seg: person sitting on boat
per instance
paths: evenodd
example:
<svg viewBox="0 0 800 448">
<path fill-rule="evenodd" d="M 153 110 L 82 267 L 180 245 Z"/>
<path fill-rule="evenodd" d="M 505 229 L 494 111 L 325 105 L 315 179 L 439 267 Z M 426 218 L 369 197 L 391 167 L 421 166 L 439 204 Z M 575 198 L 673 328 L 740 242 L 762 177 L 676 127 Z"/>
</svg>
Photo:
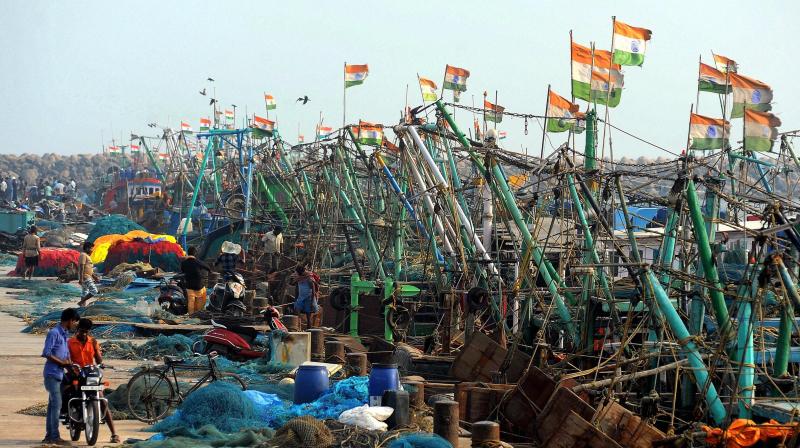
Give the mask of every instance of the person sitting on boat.
<svg viewBox="0 0 800 448">
<path fill-rule="evenodd" d="M 75 336 L 70 337 L 67 341 L 71 361 L 74 367 L 71 372 L 68 370 L 66 375 L 68 387 L 72 384 L 72 379 L 76 378 L 79 373 L 79 369 L 92 365 L 100 365 L 103 361 L 101 349 L 98 342 L 90 333 L 93 323 L 89 318 L 81 318 L 78 322 L 77 328 Z M 108 427 L 112 434 L 110 443 L 120 443 L 120 438 L 116 433 L 112 416 L 106 403 L 104 413 L 106 414 L 104 418 Z M 66 405 L 70 397 L 66 393 L 63 401 Z"/>
<path fill-rule="evenodd" d="M 84 307 L 88 300 L 99 292 L 95 283 L 97 277 L 94 272 L 94 266 L 90 255 L 93 248 L 93 243 L 87 241 L 83 245 L 83 252 L 80 254 L 78 262 L 78 279 L 82 288 L 81 299 L 78 303 L 78 306 Z"/>
<path fill-rule="evenodd" d="M 297 294 L 294 306 L 296 312 L 305 314 L 306 317 L 307 329 L 312 329 L 311 315 L 317 313 L 319 309 L 318 301 L 318 297 L 320 277 L 312 271 L 306 269 L 305 265 L 297 265 L 295 272 L 290 279 L 290 283 L 297 285 Z"/>
<path fill-rule="evenodd" d="M 230 241 L 225 241 L 222 245 L 220 254 L 213 265 L 220 269 L 223 274 L 228 273 L 235 273 L 237 269 L 242 263 L 240 256 L 242 250 L 241 246 Z"/>
</svg>

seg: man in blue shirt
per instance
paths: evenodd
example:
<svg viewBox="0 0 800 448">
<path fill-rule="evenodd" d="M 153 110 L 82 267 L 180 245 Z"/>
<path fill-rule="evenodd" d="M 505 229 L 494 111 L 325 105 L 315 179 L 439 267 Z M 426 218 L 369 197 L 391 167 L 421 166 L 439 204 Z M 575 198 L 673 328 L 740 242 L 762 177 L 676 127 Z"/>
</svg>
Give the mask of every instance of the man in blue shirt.
<svg viewBox="0 0 800 448">
<path fill-rule="evenodd" d="M 70 445 L 67 441 L 60 438 L 59 431 L 59 419 L 61 408 L 61 385 L 64 374 L 64 368 L 71 366 L 68 345 L 68 333 L 76 328 L 80 317 L 76 308 L 67 308 L 61 314 L 60 324 L 49 331 L 46 338 L 42 356 L 47 359 L 44 368 L 44 384 L 49 396 L 46 420 L 46 433 L 43 444 Z"/>
</svg>

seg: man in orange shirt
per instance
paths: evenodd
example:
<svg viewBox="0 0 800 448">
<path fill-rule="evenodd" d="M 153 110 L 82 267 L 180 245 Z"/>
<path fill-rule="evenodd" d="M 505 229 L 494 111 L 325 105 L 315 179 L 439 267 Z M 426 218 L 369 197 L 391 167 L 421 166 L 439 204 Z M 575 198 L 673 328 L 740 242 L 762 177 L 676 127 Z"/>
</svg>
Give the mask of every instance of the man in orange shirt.
<svg viewBox="0 0 800 448">
<path fill-rule="evenodd" d="M 81 318 L 78 324 L 76 334 L 67 341 L 71 362 L 81 368 L 91 365 L 97 365 L 102 364 L 102 356 L 100 346 L 96 339 L 89 334 L 93 324 L 91 320 L 87 318 Z M 120 439 L 115 430 L 112 416 L 106 406 L 105 415 L 105 420 L 112 434 L 111 443 L 120 443 Z"/>
</svg>

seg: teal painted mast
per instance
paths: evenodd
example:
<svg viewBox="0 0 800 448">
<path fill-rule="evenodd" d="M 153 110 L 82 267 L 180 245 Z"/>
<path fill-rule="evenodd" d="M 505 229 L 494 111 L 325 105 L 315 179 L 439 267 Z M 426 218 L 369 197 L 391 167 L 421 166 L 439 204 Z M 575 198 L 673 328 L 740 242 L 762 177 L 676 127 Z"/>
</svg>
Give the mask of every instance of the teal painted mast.
<svg viewBox="0 0 800 448">
<path fill-rule="evenodd" d="M 800 296 L 788 270 L 782 260 L 781 256 L 776 256 L 772 259 L 778 268 L 783 285 L 786 291 L 786 296 L 782 305 L 778 339 L 777 341 L 776 352 L 773 375 L 777 377 L 784 377 L 788 375 L 788 365 L 791 348 L 791 340 L 794 324 L 794 306 L 800 306 Z"/>
</svg>

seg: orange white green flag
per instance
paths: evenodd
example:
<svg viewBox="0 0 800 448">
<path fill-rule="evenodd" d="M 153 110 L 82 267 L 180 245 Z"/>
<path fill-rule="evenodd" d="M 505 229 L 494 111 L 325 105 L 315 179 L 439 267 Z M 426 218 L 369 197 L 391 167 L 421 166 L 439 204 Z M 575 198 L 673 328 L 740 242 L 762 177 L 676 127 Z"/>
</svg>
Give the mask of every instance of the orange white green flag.
<svg viewBox="0 0 800 448">
<path fill-rule="evenodd" d="M 189 123 L 187 122 L 183 122 L 182 120 L 181 125 L 181 131 L 189 133 L 192 133 L 193 131 Z"/>
<path fill-rule="evenodd" d="M 613 34 L 613 62 L 621 65 L 634 66 L 641 66 L 644 61 L 646 46 L 647 41 L 651 40 L 652 32 L 644 28 L 634 27 L 615 20 Z"/>
<path fill-rule="evenodd" d="M 707 117 L 692 113 L 690 117 L 690 129 L 689 136 L 690 140 L 689 149 L 696 150 L 708 150 L 729 148 L 730 123 L 722 119 Z"/>
<path fill-rule="evenodd" d="M 116 146 L 109 146 L 108 148 L 108 152 L 111 154 L 120 154 L 121 152 L 121 151 L 120 147 Z"/>
<path fill-rule="evenodd" d="M 274 131 L 275 122 L 259 116 L 254 115 L 252 123 L 252 127 L 256 128 L 267 133 L 271 135 Z"/>
<path fill-rule="evenodd" d="M 443 88 L 449 90 L 453 91 L 454 102 L 459 102 L 461 93 L 467 90 L 466 82 L 470 75 L 469 71 L 465 69 L 448 65 L 447 64 L 444 79 Z"/>
<path fill-rule="evenodd" d="M 302 144 L 303 142 L 304 144 L 304 137 L 301 133 L 299 136 L 298 134 L 298 140 L 297 138 L 298 143 Z"/>
<path fill-rule="evenodd" d="M 140 151 L 140 147 L 139 145 L 131 144 L 130 147 L 130 151 L 132 154 L 136 153 L 137 155 Z"/>
<path fill-rule="evenodd" d="M 200 118 L 200 126 L 199 128 L 201 132 L 204 132 L 209 130 L 211 126 L 211 120 L 208 118 Z"/>
<path fill-rule="evenodd" d="M 333 131 L 333 129 L 331 126 L 319 125 L 318 124 L 317 131 L 317 136 L 319 139 L 323 139 L 328 137 Z"/>
<path fill-rule="evenodd" d="M 379 124 L 375 124 L 363 121 L 359 121 L 359 126 L 355 129 L 357 137 L 359 143 L 369 145 L 381 146 L 384 137 L 383 126 Z"/>
<path fill-rule="evenodd" d="M 726 74 L 712 67 L 701 62 L 699 70 L 698 89 L 701 91 L 710 92 L 720 94 L 725 94 L 731 91 L 730 81 L 726 76 Z"/>
<path fill-rule="evenodd" d="M 488 100 L 484 100 L 484 120 L 493 122 L 498 123 L 502 122 L 503 115 L 505 107 L 489 102 Z"/>
<path fill-rule="evenodd" d="M 364 80 L 367 78 L 369 71 L 367 64 L 353 65 L 345 64 L 345 88 L 351 87 L 357 85 L 363 84 Z"/>
<path fill-rule="evenodd" d="M 423 101 L 432 102 L 436 101 L 438 99 L 437 88 L 436 84 L 432 80 L 422 77 L 418 77 L 421 91 L 422 93 Z"/>
<path fill-rule="evenodd" d="M 616 107 L 620 102 L 624 80 L 620 64 L 612 64 L 611 53 L 607 51 L 588 48 L 573 42 L 571 48 L 572 96 L 590 102 L 600 104 L 606 104 L 610 107 Z M 610 81 L 610 91 L 608 90 Z"/>
<path fill-rule="evenodd" d="M 734 73 L 729 73 L 730 83 L 732 87 L 733 95 L 733 108 L 731 114 L 731 118 L 739 118 L 744 116 L 744 109 L 752 109 L 761 112 L 766 112 L 771 110 L 771 102 L 773 98 L 773 91 L 769 86 L 761 81 Z"/>
<path fill-rule="evenodd" d="M 778 136 L 778 132 L 777 127 L 781 125 L 781 120 L 773 114 L 768 112 L 760 112 L 750 109 L 744 110 L 744 150 L 757 151 L 771 151 L 774 143 Z"/>
<path fill-rule="evenodd" d="M 579 106 L 571 102 L 552 91 L 549 91 L 547 114 L 547 132 L 562 132 L 577 128 L 576 123 L 583 115 L 579 110 Z"/>
<path fill-rule="evenodd" d="M 274 96 L 270 94 L 264 94 L 264 95 L 266 107 L 266 110 L 275 110 L 277 106 L 276 107 L 276 102 Z"/>
<path fill-rule="evenodd" d="M 737 73 L 738 68 L 738 64 L 733 60 L 724 56 L 712 53 L 714 58 L 715 64 L 718 70 L 724 73 L 728 72 L 733 73 Z"/>
</svg>

